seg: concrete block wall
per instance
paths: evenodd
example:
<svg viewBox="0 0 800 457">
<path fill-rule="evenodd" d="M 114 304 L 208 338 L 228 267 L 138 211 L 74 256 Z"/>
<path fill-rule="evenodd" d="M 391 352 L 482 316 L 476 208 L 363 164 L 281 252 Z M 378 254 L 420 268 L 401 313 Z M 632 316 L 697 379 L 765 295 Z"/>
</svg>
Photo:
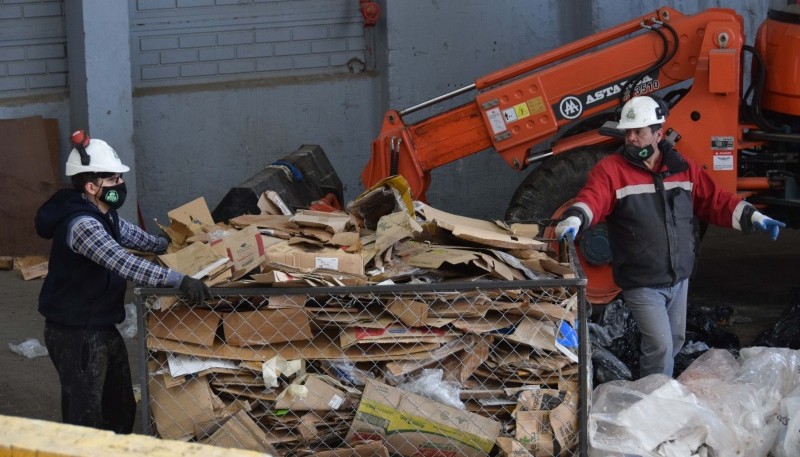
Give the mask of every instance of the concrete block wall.
<svg viewBox="0 0 800 457">
<path fill-rule="evenodd" d="M 219 0 L 140 0 L 131 3 L 131 52 L 134 88 L 144 88 L 206 83 L 298 74 L 347 72 L 354 65 L 364 67 L 366 63 L 364 30 L 356 2 L 345 0 L 309 1 Z"/>
<path fill-rule="evenodd" d="M 499 3 L 480 0 L 378 0 L 383 10 L 380 23 L 372 30 L 362 29 L 357 0 L 129 0 L 131 61 L 138 200 L 148 223 L 155 217 L 163 221 L 167 211 L 202 194 L 213 209 L 228 190 L 306 142 L 322 145 L 345 185 L 345 199 L 353 199 L 362 189 L 358 175 L 368 158 L 371 139 L 377 134 L 383 115 L 388 108 L 402 109 L 473 83 L 474 79 L 667 4 L 689 14 L 711 7 L 732 7 L 745 17 L 748 42 L 752 43 L 756 28 L 766 15 L 768 0 L 682 0 L 619 2 L 608 0 L 510 0 Z M 55 46 L 64 45 L 63 0 L 0 0 L 0 119 L 39 114 L 60 119 L 64 159 L 68 150 L 66 143 L 70 122 L 66 85 L 34 89 L 31 81 L 44 81 L 50 73 L 9 75 L 9 69 L 41 71 L 41 62 L 52 75 L 64 75 L 63 57 Z M 500 218 L 516 186 L 528 174 L 511 170 L 491 149 L 433 171 L 429 200 L 443 209 L 475 217 Z M 409 122 L 453 105 L 468 102 L 475 94 L 470 94 L 409 117 Z M 62 98 L 41 95 L 60 90 Z"/>
<path fill-rule="evenodd" d="M 32 91 L 38 92 L 55 89 L 63 89 L 67 87 L 66 42 L 63 23 L 63 0 L 0 0 L 0 97 L 23 95 Z"/>
</svg>

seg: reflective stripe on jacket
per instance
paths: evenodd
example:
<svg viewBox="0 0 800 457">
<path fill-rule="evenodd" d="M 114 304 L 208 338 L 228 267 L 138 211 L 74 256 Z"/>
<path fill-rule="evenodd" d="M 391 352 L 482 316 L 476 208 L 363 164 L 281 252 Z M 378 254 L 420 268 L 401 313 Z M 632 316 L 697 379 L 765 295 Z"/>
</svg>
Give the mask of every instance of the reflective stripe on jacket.
<svg viewBox="0 0 800 457">
<path fill-rule="evenodd" d="M 564 216 L 575 215 L 581 218 L 583 228 L 596 224 L 604 219 L 607 224 L 612 254 L 612 268 L 615 281 L 622 288 L 667 286 L 689 277 L 693 268 L 698 246 L 697 219 L 719 226 L 751 231 L 750 217 L 754 208 L 735 194 L 720 188 L 702 168 L 684 158 L 665 141 L 658 145 L 662 153 L 661 162 L 657 172 L 649 170 L 644 164 L 629 161 L 621 154 L 613 154 L 603 159 L 590 171 L 586 184 Z"/>
</svg>

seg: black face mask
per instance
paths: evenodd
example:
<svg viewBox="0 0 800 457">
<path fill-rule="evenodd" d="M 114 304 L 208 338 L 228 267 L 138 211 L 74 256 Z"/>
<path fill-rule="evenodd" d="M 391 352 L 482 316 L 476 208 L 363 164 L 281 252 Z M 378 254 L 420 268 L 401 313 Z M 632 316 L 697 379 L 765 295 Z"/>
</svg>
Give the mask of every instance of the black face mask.
<svg viewBox="0 0 800 457">
<path fill-rule="evenodd" d="M 623 147 L 622 154 L 627 158 L 635 162 L 644 162 L 655 154 L 655 150 L 652 145 L 648 145 L 644 147 L 640 147 L 628 144 Z"/>
<path fill-rule="evenodd" d="M 109 205 L 109 207 L 116 210 L 120 208 L 125 202 L 127 191 L 125 182 L 113 186 L 101 188 L 101 193 L 99 197 L 100 200 Z"/>
</svg>

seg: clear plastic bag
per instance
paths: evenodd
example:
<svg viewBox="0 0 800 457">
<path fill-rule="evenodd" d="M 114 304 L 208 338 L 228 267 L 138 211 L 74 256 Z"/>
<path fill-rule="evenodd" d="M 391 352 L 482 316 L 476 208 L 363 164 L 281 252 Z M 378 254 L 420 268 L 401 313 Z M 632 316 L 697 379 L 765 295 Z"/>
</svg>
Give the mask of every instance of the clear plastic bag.
<svg viewBox="0 0 800 457">
<path fill-rule="evenodd" d="M 590 446 L 593 450 L 592 455 L 605 455 L 598 451 L 606 451 L 644 456 L 662 456 L 671 450 L 692 448 L 695 452 L 703 448 L 710 449 L 717 456 L 734 456 L 729 452 L 736 440 L 730 430 L 712 411 L 700 404 L 695 396 L 678 382 L 664 375 L 651 375 L 633 382 L 614 381 L 598 386 L 593 395 L 594 399 L 588 425 Z"/>
<path fill-rule="evenodd" d="M 14 352 L 25 357 L 30 358 L 45 356 L 49 355 L 47 348 L 40 343 L 38 339 L 30 338 L 17 345 L 9 343 L 9 348 Z"/>
<path fill-rule="evenodd" d="M 464 410 L 466 407 L 459 397 L 461 386 L 456 382 L 443 380 L 443 370 L 439 369 L 423 369 L 421 374 L 417 377 L 405 383 L 398 385 L 398 388 L 433 400 L 449 406 Z"/>
<path fill-rule="evenodd" d="M 774 416 L 772 421 L 778 429 L 778 433 L 771 451 L 771 456 L 778 457 L 794 457 L 800 455 L 800 386 L 796 386 L 794 390 L 787 395 L 780 403 L 779 412 Z"/>
<path fill-rule="evenodd" d="M 125 338 L 132 339 L 136 337 L 137 333 L 137 315 L 136 308 L 134 303 L 126 303 L 125 308 L 126 316 L 123 322 L 117 324 L 117 328 L 122 336 Z"/>
</svg>

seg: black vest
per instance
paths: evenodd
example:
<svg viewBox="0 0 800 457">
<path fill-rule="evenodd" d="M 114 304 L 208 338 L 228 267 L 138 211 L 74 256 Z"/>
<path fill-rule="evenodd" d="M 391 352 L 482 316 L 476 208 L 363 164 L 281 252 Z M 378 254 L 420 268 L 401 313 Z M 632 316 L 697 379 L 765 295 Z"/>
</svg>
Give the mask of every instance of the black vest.
<svg viewBox="0 0 800 457">
<path fill-rule="evenodd" d="M 59 213 L 59 221 L 54 227 L 48 270 L 39 298 L 39 311 L 49 322 L 66 326 L 93 328 L 110 326 L 124 320 L 125 314 L 124 304 L 127 282 L 124 278 L 71 249 L 67 244 L 67 231 L 72 220 L 79 216 L 89 216 L 100 222 L 108 233 L 119 243 L 119 219 L 114 209 L 104 215 L 77 193 L 66 201 L 47 209 L 48 201 L 39 212 L 50 210 Z M 37 225 L 40 218 L 37 213 Z"/>
</svg>

